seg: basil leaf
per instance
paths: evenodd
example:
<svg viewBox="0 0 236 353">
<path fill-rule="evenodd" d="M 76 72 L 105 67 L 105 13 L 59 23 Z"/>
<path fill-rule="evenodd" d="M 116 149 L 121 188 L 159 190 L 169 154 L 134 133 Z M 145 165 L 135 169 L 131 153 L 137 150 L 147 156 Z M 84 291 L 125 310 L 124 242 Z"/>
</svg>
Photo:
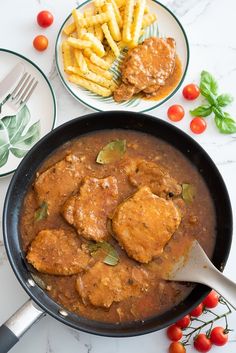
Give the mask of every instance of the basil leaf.
<svg viewBox="0 0 236 353">
<path fill-rule="evenodd" d="M 225 134 L 229 134 L 236 133 L 236 121 L 229 117 L 220 118 L 219 116 L 215 115 L 215 122 L 217 127 L 221 133 Z M 226 112 L 226 116 L 230 116 L 227 114 Z"/>
<path fill-rule="evenodd" d="M 207 105 L 203 105 L 201 106 L 200 106 L 194 109 L 195 110 L 190 110 L 190 114 L 193 116 L 198 116 L 205 117 L 209 116 L 212 112 L 212 106 Z"/>
<path fill-rule="evenodd" d="M 220 107 L 222 107 L 226 106 L 231 103 L 232 103 L 234 99 L 231 95 L 227 94 L 222 94 L 217 97 L 217 102 Z"/>
<path fill-rule="evenodd" d="M 96 160 L 97 163 L 102 164 L 106 164 L 114 162 L 122 158 L 124 154 L 126 151 L 126 140 L 114 140 L 116 141 L 112 141 L 102 148 L 102 149 L 98 154 Z"/>
<path fill-rule="evenodd" d="M 40 206 L 35 212 L 34 217 L 35 221 L 39 221 L 43 219 L 47 218 L 48 214 L 48 204 L 44 201 Z"/>
<path fill-rule="evenodd" d="M 216 116 L 220 119 L 224 119 L 225 115 L 226 114 L 222 111 L 221 107 L 217 106 L 213 106 L 212 109 Z"/>
<path fill-rule="evenodd" d="M 110 243 L 105 242 L 101 242 L 95 243 L 90 242 L 89 244 L 88 242 L 88 249 L 91 254 L 92 254 L 100 249 L 105 253 L 105 258 L 103 259 L 103 263 L 113 266 L 117 265 L 117 264 L 119 261 L 119 257 L 117 252 Z"/>
<path fill-rule="evenodd" d="M 210 93 L 214 95 L 217 95 L 218 91 L 218 84 L 214 77 L 208 72 L 206 71 L 202 71 L 201 73 L 200 90 L 203 96 L 205 96 L 207 99 L 207 95 Z"/>
<path fill-rule="evenodd" d="M 182 185 L 182 196 L 183 200 L 187 203 L 189 203 L 193 202 L 194 199 L 196 194 L 196 189 L 192 184 L 184 183 Z"/>
</svg>

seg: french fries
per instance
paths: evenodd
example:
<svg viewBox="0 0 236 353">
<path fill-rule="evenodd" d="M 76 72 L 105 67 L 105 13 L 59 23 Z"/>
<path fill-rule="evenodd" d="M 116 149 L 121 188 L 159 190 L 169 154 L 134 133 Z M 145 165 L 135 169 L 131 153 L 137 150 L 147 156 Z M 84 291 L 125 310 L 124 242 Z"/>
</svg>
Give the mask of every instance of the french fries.
<svg viewBox="0 0 236 353">
<path fill-rule="evenodd" d="M 75 22 L 73 22 L 71 23 L 65 27 L 64 26 L 63 33 L 68 36 L 72 34 L 76 29 L 76 27 Z"/>
<path fill-rule="evenodd" d="M 126 0 L 115 0 L 118 7 L 118 8 L 122 8 L 121 7 L 125 6 L 126 2 Z"/>
<path fill-rule="evenodd" d="M 80 24 L 82 27 L 86 27 L 93 26 L 98 24 L 102 24 L 106 22 L 110 21 L 110 17 L 108 13 L 106 12 L 99 14 L 85 18 L 83 18 L 80 20 Z"/>
<path fill-rule="evenodd" d="M 144 15 L 144 11 L 146 4 L 146 0 L 137 0 L 136 9 L 135 7 L 134 15 L 134 19 L 132 31 L 132 39 L 131 46 L 134 47 L 138 45 L 138 41 L 139 39 L 142 26 L 143 17 Z"/>
<path fill-rule="evenodd" d="M 104 97 L 107 97 L 111 95 L 112 93 L 112 91 L 111 90 L 101 86 L 84 78 L 83 78 L 78 75 L 75 75 L 73 74 L 68 76 L 69 81 L 73 83 L 77 84 L 87 89 L 92 92 Z"/>
<path fill-rule="evenodd" d="M 90 41 L 82 40 L 84 39 L 79 39 L 71 37 L 69 37 L 67 41 L 67 43 L 71 46 L 75 48 L 81 49 L 90 48 L 92 47 L 92 43 Z"/>
<path fill-rule="evenodd" d="M 82 52 L 80 50 L 76 49 L 74 49 L 74 53 L 75 59 L 77 65 L 80 69 L 82 73 L 85 73 L 89 71 L 88 66 L 86 61 L 84 57 Z M 74 65 L 69 65 L 69 67 L 73 66 Z"/>
<path fill-rule="evenodd" d="M 72 13 L 73 19 L 74 17 L 75 28 L 77 33 L 77 37 L 80 38 L 80 36 L 84 33 L 84 29 L 81 27 L 80 22 L 80 21 L 83 17 L 84 16 L 75 9 L 73 9 Z"/>
<path fill-rule="evenodd" d="M 91 71 L 103 77 L 109 79 L 107 80 L 112 80 L 113 76 L 113 74 L 109 71 L 103 69 L 96 65 L 92 63 L 89 59 L 85 58 L 87 65 L 87 66 L 89 69 Z"/>
<path fill-rule="evenodd" d="M 84 17 L 87 18 L 88 18 L 94 15 L 94 10 L 91 8 L 88 9 L 84 11 Z M 88 27 L 87 26 L 87 31 L 90 33 L 94 34 L 94 27 L 92 26 Z M 84 29 L 86 32 L 85 28 Z"/>
<path fill-rule="evenodd" d="M 65 72 L 70 82 L 89 90 L 94 93 L 104 97 L 110 96 L 116 87 L 115 77 L 113 71 L 109 70 L 124 48 L 128 48 L 137 46 L 141 36 L 145 33 L 145 29 L 154 22 L 156 21 L 156 15 L 150 12 L 145 0 L 92 0 L 91 4 L 87 6 L 83 13 L 78 9 L 72 10 L 72 21 L 63 28 L 63 40 L 61 45 L 62 59 Z"/>
<path fill-rule="evenodd" d="M 101 27 L 102 26 L 98 24 L 98 26 L 97 24 L 94 28 L 95 36 L 102 42 L 104 38 L 103 32 Z"/>
<path fill-rule="evenodd" d="M 113 87 L 113 82 L 91 71 L 87 71 L 86 73 L 83 73 L 79 68 L 71 66 L 70 66 L 67 68 L 70 73 L 77 74 L 81 77 L 82 77 L 100 85 L 100 86 L 105 87 L 109 89 Z"/>
<path fill-rule="evenodd" d="M 105 55 L 105 51 L 103 45 L 100 40 L 91 33 L 87 33 L 83 35 L 83 39 L 90 42 L 91 44 L 92 49 L 97 55 L 101 57 Z"/>
<path fill-rule="evenodd" d="M 116 57 L 118 57 L 120 53 L 120 51 L 117 45 L 113 39 L 111 34 L 110 32 L 107 24 L 103 24 L 102 27 L 102 29 L 109 45 L 114 53 Z"/>
<path fill-rule="evenodd" d="M 109 29 L 111 33 L 114 40 L 119 41 L 121 40 L 121 35 L 118 23 L 117 22 L 113 7 L 111 3 L 106 3 L 104 6 L 109 16 L 110 20 L 108 23 Z"/>
<path fill-rule="evenodd" d="M 104 60 L 96 55 L 97 54 L 92 53 L 90 57 L 91 62 L 100 67 L 106 70 L 110 68 L 111 64 L 112 63 L 109 63 Z"/>
<path fill-rule="evenodd" d="M 144 15 L 142 22 L 142 29 L 143 29 L 149 26 L 156 21 L 157 18 L 155 14 L 154 13 L 150 13 L 146 15 Z"/>
<path fill-rule="evenodd" d="M 63 41 L 62 44 L 62 53 L 64 68 L 67 73 L 67 67 L 72 66 L 73 66 L 73 56 L 72 58 L 71 48 L 67 41 Z"/>
<path fill-rule="evenodd" d="M 115 0 L 109 0 L 109 1 L 112 5 L 116 19 L 117 22 L 120 28 L 124 27 L 123 26 L 123 22 L 119 9 Z"/>
<path fill-rule="evenodd" d="M 135 1 L 136 0 L 127 0 L 126 3 L 124 15 L 124 20 L 122 37 L 123 41 L 127 43 L 131 41 L 132 40 L 131 33 L 131 28 L 132 24 Z"/>
</svg>

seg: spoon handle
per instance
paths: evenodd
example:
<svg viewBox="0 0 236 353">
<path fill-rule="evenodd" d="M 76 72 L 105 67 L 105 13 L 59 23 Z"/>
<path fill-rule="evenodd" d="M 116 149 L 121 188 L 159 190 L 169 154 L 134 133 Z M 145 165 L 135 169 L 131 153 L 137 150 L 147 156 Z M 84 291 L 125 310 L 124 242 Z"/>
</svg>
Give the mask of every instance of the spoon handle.
<svg viewBox="0 0 236 353">
<path fill-rule="evenodd" d="M 207 276 L 206 278 L 206 273 L 203 274 L 202 279 L 201 283 L 205 284 L 210 287 L 214 289 L 228 301 L 235 310 L 236 310 L 236 284 L 225 276 L 212 265 L 208 270 L 207 272 Z M 204 269 L 203 272 L 205 272 Z"/>
<path fill-rule="evenodd" d="M 236 310 L 236 283 L 235 283 L 226 277 L 215 267 L 206 254 L 200 245 L 196 240 L 193 244 L 188 257 L 185 262 L 181 262 L 177 263 L 176 268 L 165 278 L 169 280 L 182 281 L 186 281 L 200 283 L 207 285 L 209 287 L 214 289 L 226 299 L 230 303 L 232 307 Z"/>
</svg>

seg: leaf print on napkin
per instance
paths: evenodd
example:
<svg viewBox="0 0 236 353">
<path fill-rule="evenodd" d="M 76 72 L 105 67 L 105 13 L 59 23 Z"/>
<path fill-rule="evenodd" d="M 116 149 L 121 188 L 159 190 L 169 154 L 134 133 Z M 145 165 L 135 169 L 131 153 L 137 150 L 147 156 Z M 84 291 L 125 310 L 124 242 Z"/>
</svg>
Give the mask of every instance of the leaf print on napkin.
<svg viewBox="0 0 236 353">
<path fill-rule="evenodd" d="M 27 129 L 27 126 L 30 121 L 30 113 L 28 108 L 25 105 L 16 116 L 8 116 L 1 119 L 0 124 L 0 167 L 6 164 L 9 156 L 10 151 L 15 157 L 20 158 L 24 157 L 25 155 L 36 141 L 38 141 L 40 134 L 40 121 L 38 121 L 32 125 Z"/>
<path fill-rule="evenodd" d="M 9 145 L 6 131 L 4 126 L 1 120 L 0 121 L 0 168 L 5 165 L 8 159 L 9 155 Z"/>
</svg>

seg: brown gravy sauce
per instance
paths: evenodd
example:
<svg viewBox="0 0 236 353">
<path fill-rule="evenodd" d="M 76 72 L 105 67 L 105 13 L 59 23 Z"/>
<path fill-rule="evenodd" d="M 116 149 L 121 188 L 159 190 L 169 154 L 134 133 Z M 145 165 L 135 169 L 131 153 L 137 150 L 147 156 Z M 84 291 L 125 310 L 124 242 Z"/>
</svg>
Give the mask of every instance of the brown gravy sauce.
<svg viewBox="0 0 236 353">
<path fill-rule="evenodd" d="M 160 100 L 164 98 L 170 94 L 178 84 L 180 81 L 182 74 L 182 64 L 179 57 L 177 56 L 176 55 L 175 67 L 173 73 L 166 81 L 165 85 L 161 87 L 160 88 L 154 95 L 144 96 L 143 98 L 146 100 Z"/>
</svg>

